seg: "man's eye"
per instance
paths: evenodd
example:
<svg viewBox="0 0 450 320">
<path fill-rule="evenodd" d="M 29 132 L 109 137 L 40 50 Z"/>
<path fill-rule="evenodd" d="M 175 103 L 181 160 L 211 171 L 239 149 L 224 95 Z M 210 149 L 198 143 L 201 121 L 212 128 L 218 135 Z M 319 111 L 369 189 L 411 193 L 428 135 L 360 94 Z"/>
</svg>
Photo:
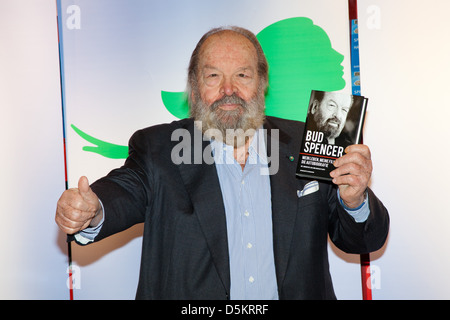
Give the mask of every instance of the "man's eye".
<svg viewBox="0 0 450 320">
<path fill-rule="evenodd" d="M 219 82 L 220 84 L 221 78 L 221 74 L 217 73 L 205 73 L 204 76 L 204 81 L 206 85 L 211 86 L 216 86 Z"/>
<path fill-rule="evenodd" d="M 252 79 L 252 75 L 250 73 L 242 72 L 236 74 L 236 78 L 240 83 L 244 84 L 248 84 Z"/>
</svg>

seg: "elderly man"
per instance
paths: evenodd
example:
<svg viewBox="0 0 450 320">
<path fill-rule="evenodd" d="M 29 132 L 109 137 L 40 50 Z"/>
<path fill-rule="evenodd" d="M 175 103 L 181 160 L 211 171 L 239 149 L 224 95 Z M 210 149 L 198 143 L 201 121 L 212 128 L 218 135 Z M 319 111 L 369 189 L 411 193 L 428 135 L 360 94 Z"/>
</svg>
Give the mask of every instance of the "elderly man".
<svg viewBox="0 0 450 320">
<path fill-rule="evenodd" d="M 262 50 L 255 36 L 245 29 L 233 27 L 212 30 L 202 37 L 192 55 L 189 68 L 188 89 L 192 118 L 143 129 L 135 133 L 129 143 L 129 156 L 124 165 L 89 186 L 87 179 L 81 176 L 77 188 L 65 191 L 58 202 L 55 220 L 62 230 L 82 244 L 98 241 L 137 223 L 144 222 L 143 247 L 139 282 L 136 298 L 141 299 L 335 299 L 329 268 L 327 250 L 327 234 L 338 247 L 349 253 L 366 253 L 380 248 L 386 239 L 389 222 L 387 210 L 368 187 L 372 169 L 369 149 L 363 145 L 351 145 L 345 155 L 335 162 L 336 170 L 332 172 L 333 184 L 312 182 L 296 178 L 296 165 L 291 156 L 298 154 L 304 123 L 264 116 L 264 95 L 268 80 L 268 66 Z M 191 161 L 176 161 L 173 150 L 180 142 L 172 134 L 183 129 L 192 137 L 203 136 L 198 147 L 194 139 L 185 139 L 186 150 L 192 150 Z M 202 156 L 199 160 L 194 153 L 200 147 Z M 212 157 L 213 161 L 205 161 L 204 155 Z M 227 138 L 229 132 L 233 132 L 233 139 Z"/>
</svg>

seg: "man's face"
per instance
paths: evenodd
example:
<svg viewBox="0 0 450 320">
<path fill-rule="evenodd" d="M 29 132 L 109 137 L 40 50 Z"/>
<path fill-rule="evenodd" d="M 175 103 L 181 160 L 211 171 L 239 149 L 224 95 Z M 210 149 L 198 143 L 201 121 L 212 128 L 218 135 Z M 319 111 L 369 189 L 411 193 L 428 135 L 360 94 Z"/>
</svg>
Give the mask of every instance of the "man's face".
<svg viewBox="0 0 450 320">
<path fill-rule="evenodd" d="M 203 129 L 213 128 L 221 130 L 232 129 L 255 129 L 261 125 L 264 117 L 264 88 L 261 88 L 257 67 L 257 53 L 252 43 L 245 37 L 235 32 L 227 31 L 210 36 L 201 47 L 198 71 L 198 89 L 193 94 L 193 103 L 192 108 L 195 119 L 203 122 Z"/>
<path fill-rule="evenodd" d="M 259 82 L 257 70 L 257 55 L 256 50 L 250 41 L 243 36 L 233 32 L 224 32 L 212 36 L 203 44 L 201 52 L 201 57 L 199 65 L 199 88 L 201 99 L 209 105 L 225 96 L 231 96 L 234 92 L 239 97 L 247 102 L 256 95 Z M 235 110 L 240 107 L 236 104 L 231 103 L 219 106 L 219 108 L 226 111 L 231 110 Z"/>
<path fill-rule="evenodd" d="M 320 103 L 316 102 L 313 104 L 311 112 L 317 125 L 320 130 L 325 132 L 328 138 L 335 138 L 339 136 L 345 124 L 346 120 L 352 101 L 350 95 L 342 95 L 331 92 L 327 92 Z"/>
</svg>

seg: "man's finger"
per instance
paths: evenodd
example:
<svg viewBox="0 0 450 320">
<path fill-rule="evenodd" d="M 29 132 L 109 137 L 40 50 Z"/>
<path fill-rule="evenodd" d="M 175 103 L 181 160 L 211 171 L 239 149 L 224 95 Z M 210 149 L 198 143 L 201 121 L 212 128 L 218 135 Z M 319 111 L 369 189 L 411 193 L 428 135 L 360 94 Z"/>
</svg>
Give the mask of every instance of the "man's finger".
<svg viewBox="0 0 450 320">
<path fill-rule="evenodd" d="M 68 234 L 72 234 L 78 231 L 86 222 L 86 218 L 81 216 L 81 212 L 74 209 L 62 208 L 58 206 L 56 215 L 55 220 L 58 225 L 61 229 L 63 231 Z"/>
<path fill-rule="evenodd" d="M 358 152 L 350 152 L 352 153 L 348 153 L 337 159 L 335 161 L 333 164 L 336 168 L 344 165 L 350 163 L 356 163 L 360 165 L 364 166 L 370 163 L 372 161 L 366 155 Z"/>
</svg>

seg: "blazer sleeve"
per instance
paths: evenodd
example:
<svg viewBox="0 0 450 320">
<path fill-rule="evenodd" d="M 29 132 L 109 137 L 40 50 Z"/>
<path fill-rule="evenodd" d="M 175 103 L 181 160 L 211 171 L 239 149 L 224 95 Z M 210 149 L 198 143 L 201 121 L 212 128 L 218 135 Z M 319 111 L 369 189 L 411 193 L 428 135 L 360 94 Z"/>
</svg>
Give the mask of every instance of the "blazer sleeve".
<svg viewBox="0 0 450 320">
<path fill-rule="evenodd" d="M 142 131 L 137 131 L 131 138 L 129 142 L 129 155 L 123 166 L 110 172 L 109 174 L 93 183 L 91 187 L 103 204 L 105 215 L 105 219 L 100 231 L 94 241 L 98 241 L 108 236 L 126 229 L 138 223 L 144 222 L 147 210 L 151 203 L 151 199 L 152 171 L 150 158 L 151 154 L 147 139 Z"/>
<path fill-rule="evenodd" d="M 389 230 L 389 215 L 387 210 L 381 201 L 376 196 L 370 188 L 368 188 L 368 195 L 370 212 L 369 216 L 365 222 L 359 223 L 354 220 L 341 205 L 338 200 L 333 197 L 330 198 L 331 204 L 331 213 L 329 229 L 330 240 L 340 249 L 348 253 L 360 254 L 372 252 L 381 248 L 384 244 L 387 238 Z"/>
</svg>

